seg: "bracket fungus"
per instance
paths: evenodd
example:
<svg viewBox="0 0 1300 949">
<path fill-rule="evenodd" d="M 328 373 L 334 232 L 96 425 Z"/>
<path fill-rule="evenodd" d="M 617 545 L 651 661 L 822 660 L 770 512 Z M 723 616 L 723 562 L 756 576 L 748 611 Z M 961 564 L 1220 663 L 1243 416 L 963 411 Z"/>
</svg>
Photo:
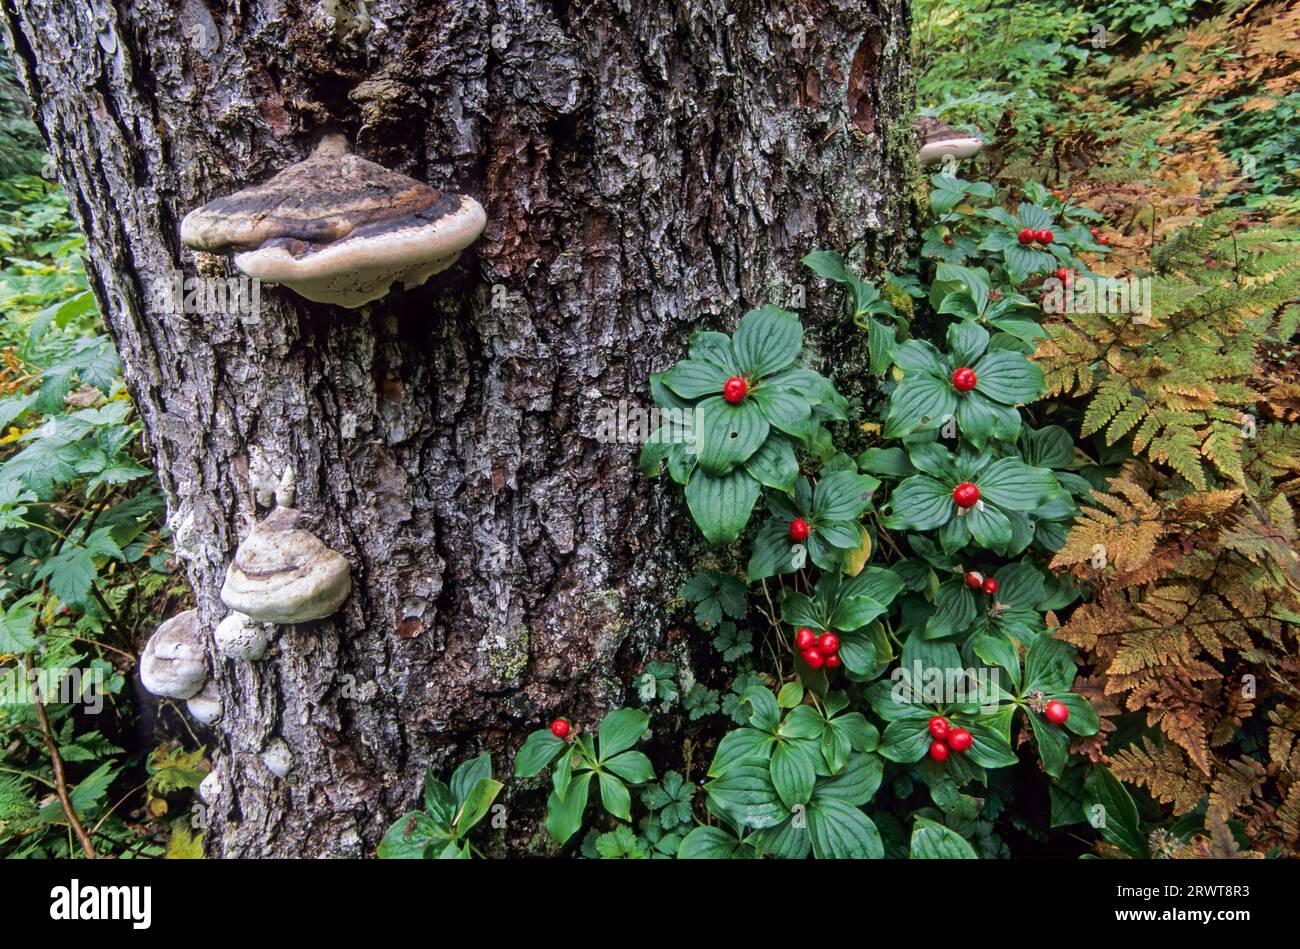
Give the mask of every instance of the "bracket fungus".
<svg viewBox="0 0 1300 949">
<path fill-rule="evenodd" d="M 925 166 L 940 160 L 949 155 L 958 160 L 972 157 L 984 147 L 982 140 L 967 133 L 958 130 L 932 117 L 919 116 L 914 119 L 913 126 L 921 143 L 918 155 L 918 164 Z"/>
<path fill-rule="evenodd" d="M 226 606 L 256 621 L 283 624 L 295 624 L 328 617 L 338 610 L 351 592 L 350 566 L 345 557 L 329 548 L 312 533 L 295 527 L 299 511 L 283 507 L 277 509 L 256 525 L 240 545 L 228 570 L 220 596 Z"/>
<path fill-rule="evenodd" d="M 140 678 L 145 688 L 152 694 L 176 699 L 190 699 L 198 694 L 208 678 L 207 655 L 204 640 L 199 628 L 197 611 L 190 610 L 178 614 L 161 624 L 147 642 L 139 662 Z"/>
<path fill-rule="evenodd" d="M 217 652 L 224 658 L 257 661 L 263 657 L 270 641 L 265 624 L 260 623 L 243 613 L 235 611 L 223 619 L 217 626 L 214 637 Z"/>
<path fill-rule="evenodd" d="M 200 783 L 198 787 L 198 793 L 201 800 L 210 805 L 215 803 L 219 799 L 222 788 L 221 772 L 214 767 Z"/>
<path fill-rule="evenodd" d="M 209 679 L 203 686 L 199 693 L 186 701 L 187 709 L 190 715 L 197 721 L 203 724 L 212 724 L 220 719 L 223 709 L 223 703 L 219 692 L 214 681 Z"/>
<path fill-rule="evenodd" d="M 385 296 L 395 280 L 412 289 L 453 264 L 482 231 L 487 220 L 483 208 L 473 198 L 444 192 L 351 153 L 343 135 L 326 135 L 309 158 L 287 167 L 265 182 L 211 202 L 187 214 L 181 225 L 181 241 L 197 251 L 235 254 L 234 264 L 248 276 L 286 285 L 308 300 L 355 308 Z"/>
<path fill-rule="evenodd" d="M 266 749 L 260 757 L 262 762 L 269 771 L 278 777 L 283 778 L 287 776 L 292 768 L 293 756 L 287 744 L 280 737 L 271 740 Z"/>
</svg>

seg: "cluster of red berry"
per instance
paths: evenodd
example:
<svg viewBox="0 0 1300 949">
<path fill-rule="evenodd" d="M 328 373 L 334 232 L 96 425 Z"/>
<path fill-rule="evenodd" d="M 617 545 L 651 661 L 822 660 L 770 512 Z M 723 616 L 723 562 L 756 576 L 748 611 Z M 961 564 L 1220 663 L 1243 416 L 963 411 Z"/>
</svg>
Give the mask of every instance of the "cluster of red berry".
<svg viewBox="0 0 1300 949">
<path fill-rule="evenodd" d="M 792 540 L 796 542 L 801 542 L 807 539 L 810 533 L 811 529 L 807 521 L 801 518 L 795 518 L 790 522 L 789 531 L 789 535 Z"/>
<path fill-rule="evenodd" d="M 557 718 L 550 723 L 550 730 L 557 738 L 566 739 L 572 730 L 569 722 L 562 718 Z"/>
<path fill-rule="evenodd" d="M 1024 228 L 1019 233 L 1018 238 L 1020 244 L 1027 245 L 1036 243 L 1044 245 L 1048 245 L 1052 243 L 1054 239 L 1053 231 L 1046 229 L 1041 229 L 1037 230 L 1029 228 Z"/>
<path fill-rule="evenodd" d="M 929 747 L 929 755 L 933 760 L 941 762 L 948 758 L 949 752 L 962 753 L 971 747 L 973 740 L 971 733 L 966 729 L 950 724 L 946 718 L 939 716 L 929 719 L 929 730 L 934 740 Z"/>
<path fill-rule="evenodd" d="M 955 370 L 951 375 L 951 380 L 955 389 L 965 392 L 973 390 L 978 382 L 977 377 L 972 368 L 963 367 Z"/>
<path fill-rule="evenodd" d="M 796 647 L 809 667 L 815 669 L 825 667 L 829 669 L 837 668 L 842 664 L 838 653 L 840 642 L 838 636 L 831 632 L 824 632 L 820 636 L 807 626 L 797 629 L 795 640 Z"/>
<path fill-rule="evenodd" d="M 1062 267 L 1057 269 L 1056 273 L 1056 277 L 1067 287 L 1071 286 L 1074 281 L 1075 274 L 1073 270 Z"/>
<path fill-rule="evenodd" d="M 724 398 L 728 403 L 737 404 L 741 402 L 746 396 L 748 392 L 748 382 L 744 377 L 734 376 L 726 380 L 723 391 Z"/>
<path fill-rule="evenodd" d="M 980 496 L 979 488 L 974 484 L 970 482 L 963 482 L 955 487 L 952 493 L 953 499 L 958 506 L 964 508 L 968 508 L 972 507 L 978 503 Z"/>
<path fill-rule="evenodd" d="M 1110 242 L 1108 237 L 1102 235 L 1099 229 L 1094 227 L 1090 229 L 1091 236 L 1099 243 L 1103 245 L 1108 246 Z"/>
<path fill-rule="evenodd" d="M 996 594 L 999 589 L 999 583 L 994 577 L 986 577 L 976 571 L 968 571 L 965 575 L 965 583 L 972 589 L 978 589 L 990 595 Z"/>
</svg>

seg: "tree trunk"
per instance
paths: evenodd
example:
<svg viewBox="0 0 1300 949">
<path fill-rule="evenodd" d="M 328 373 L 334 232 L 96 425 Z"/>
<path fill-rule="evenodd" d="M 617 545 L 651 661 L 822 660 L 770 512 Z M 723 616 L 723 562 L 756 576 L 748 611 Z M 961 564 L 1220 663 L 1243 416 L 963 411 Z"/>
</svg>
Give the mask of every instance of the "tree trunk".
<svg viewBox="0 0 1300 949">
<path fill-rule="evenodd" d="M 500 775 L 523 735 L 557 713 L 589 725 L 622 700 L 629 677 L 666 639 L 665 601 L 683 579 L 680 493 L 639 477 L 634 445 L 600 441 L 601 415 L 619 404 L 649 406 L 647 375 L 679 358 L 694 327 L 731 329 L 744 310 L 767 301 L 794 307 L 808 285 L 805 319 L 827 370 L 860 350 L 835 294 L 816 290 L 798 259 L 817 247 L 852 249 L 877 266 L 897 253 L 907 221 L 902 183 L 914 145 L 905 124 L 907 11 L 904 0 L 756 3 L 727 0 L 581 2 L 352 0 L 0 0 L 0 13 L 37 117 L 88 239 L 88 269 L 144 424 L 174 525 L 193 513 L 201 538 L 187 568 L 203 625 L 211 630 L 226 612 L 218 596 L 228 561 L 259 511 L 249 481 L 250 452 L 294 470 L 304 523 L 351 561 L 355 592 L 332 620 L 284 628 L 267 660 L 216 665 L 225 707 L 213 753 L 225 787 L 210 816 L 207 850 L 217 856 L 370 855 L 387 825 L 417 800 L 424 769 L 492 748 Z M 156 290 L 201 265 L 177 238 L 182 214 L 304 158 L 322 129 L 344 131 L 361 155 L 440 188 L 476 196 L 489 214 L 485 235 L 451 271 L 357 311 L 309 303 L 283 288 L 262 288 L 260 321 L 230 311 L 190 316 L 167 311 Z M 271 774 L 260 755 L 278 737 L 293 753 L 288 779 Z M 520 851 L 529 828 L 511 826 L 507 847 Z"/>
</svg>

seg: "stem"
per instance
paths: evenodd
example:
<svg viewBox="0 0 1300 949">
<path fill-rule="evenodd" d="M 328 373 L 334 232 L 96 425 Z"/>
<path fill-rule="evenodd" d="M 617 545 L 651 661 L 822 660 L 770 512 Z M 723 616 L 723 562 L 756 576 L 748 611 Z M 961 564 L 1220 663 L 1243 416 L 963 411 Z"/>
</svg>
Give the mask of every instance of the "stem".
<svg viewBox="0 0 1300 949">
<path fill-rule="evenodd" d="M 77 837 L 87 858 L 95 859 L 96 855 L 90 838 L 80 821 L 71 802 L 67 787 L 62 761 L 57 748 L 43 703 L 38 689 L 34 689 L 34 703 L 40 726 L 43 740 L 52 763 L 55 779 L 55 790 L 72 832 Z M 30 675 L 33 666 L 29 655 L 23 659 L 26 671 Z"/>
</svg>

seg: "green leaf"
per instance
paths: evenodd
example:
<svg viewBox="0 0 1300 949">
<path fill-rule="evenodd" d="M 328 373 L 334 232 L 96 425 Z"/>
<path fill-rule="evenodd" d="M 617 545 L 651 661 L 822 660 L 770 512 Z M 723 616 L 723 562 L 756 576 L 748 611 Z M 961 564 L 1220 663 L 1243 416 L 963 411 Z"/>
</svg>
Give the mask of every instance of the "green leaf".
<svg viewBox="0 0 1300 949">
<path fill-rule="evenodd" d="M 735 406 L 718 395 L 703 400 L 698 406 L 697 415 L 700 432 L 700 449 L 698 458 L 700 466 L 711 474 L 722 475 L 755 453 L 769 435 L 769 425 L 758 407 L 748 398 Z"/>
<path fill-rule="evenodd" d="M 453 773 L 450 783 L 450 791 L 456 803 L 463 803 L 468 793 L 480 780 L 492 778 L 492 768 L 491 755 L 488 751 L 483 753 L 461 764 Z"/>
<path fill-rule="evenodd" d="M 719 827 L 699 826 L 686 835 L 681 844 L 677 854 L 679 859 L 726 859 L 749 858 L 754 856 L 752 850 L 740 839 Z"/>
<path fill-rule="evenodd" d="M 1055 494 L 1058 488 L 1053 474 L 1046 469 L 1030 467 L 1013 458 L 1004 458 L 993 462 L 980 474 L 976 482 L 980 490 L 981 498 L 1007 510 L 1020 511 L 1032 511 Z"/>
<path fill-rule="evenodd" d="M 422 812 L 414 811 L 405 814 L 387 829 L 375 853 L 380 859 L 420 859 L 424 857 L 426 849 L 434 838 L 430 831 L 430 821 Z"/>
<path fill-rule="evenodd" d="M 1019 353 L 1003 350 L 995 350 L 984 355 L 973 368 L 977 378 L 975 391 L 1003 404 L 1016 405 L 1032 402 L 1039 398 L 1045 388 L 1042 370 Z"/>
<path fill-rule="evenodd" d="M 654 770 L 649 758 L 644 754 L 638 751 L 626 751 L 601 763 L 602 765 L 629 783 L 635 785 L 649 782 L 654 780 Z"/>
<path fill-rule="evenodd" d="M 954 416 L 957 408 L 957 395 L 949 381 L 926 374 L 908 374 L 890 396 L 888 413 L 884 430 L 884 438 L 900 438 L 914 432 L 938 429 L 947 418 Z"/>
<path fill-rule="evenodd" d="M 602 772 L 599 775 L 599 785 L 603 807 L 608 813 L 622 820 L 631 821 L 630 805 L 631 801 L 629 791 L 623 782 L 615 776 Z"/>
<path fill-rule="evenodd" d="M 16 603 L 0 614 L 0 653 L 24 654 L 37 648 L 37 641 L 34 635 L 34 628 L 36 613 L 33 607 L 21 603 Z"/>
<path fill-rule="evenodd" d="M 723 774 L 707 783 L 705 787 L 712 805 L 728 815 L 737 823 L 749 828 L 758 829 L 774 826 L 789 816 L 772 782 L 767 760 L 750 758 L 737 761 L 730 765 Z"/>
<path fill-rule="evenodd" d="M 977 855 L 969 843 L 953 830 L 924 817 L 916 817 L 910 844 L 910 856 L 915 859 L 978 859 Z"/>
<path fill-rule="evenodd" d="M 977 613 L 977 609 L 974 595 L 962 577 L 953 577 L 940 584 L 935 596 L 935 610 L 927 620 L 923 634 L 928 638 L 942 638 L 963 633 L 974 623 Z"/>
<path fill-rule="evenodd" d="M 728 375 L 723 369 L 709 362 L 693 359 L 681 360 L 661 377 L 664 384 L 676 394 L 686 399 L 695 399 L 712 395 L 718 395 L 723 391 Z"/>
<path fill-rule="evenodd" d="M 814 491 L 811 515 L 814 520 L 853 521 L 869 506 L 872 493 L 880 483 L 877 479 L 851 471 L 836 471 L 820 479 Z"/>
<path fill-rule="evenodd" d="M 701 532 L 710 543 L 717 545 L 734 542 L 747 523 L 760 491 L 760 483 L 742 470 L 734 470 L 728 475 L 716 477 L 698 468 L 691 477 L 685 491 L 688 508 Z"/>
<path fill-rule="evenodd" d="M 877 658 L 874 642 L 869 634 L 860 630 L 843 630 L 840 635 L 841 642 L 839 655 L 845 667 L 855 675 L 864 676 L 869 674 L 875 669 Z"/>
<path fill-rule="evenodd" d="M 82 545 L 68 546 L 57 555 L 44 561 L 35 573 L 35 580 L 49 578 L 51 591 L 63 602 L 75 606 L 85 603 L 98 570 L 91 552 Z"/>
<path fill-rule="evenodd" d="M 479 778 L 466 793 L 455 822 L 455 827 L 458 835 L 463 835 L 480 821 L 505 785 L 491 778 Z"/>
<path fill-rule="evenodd" d="M 881 859 L 884 855 L 883 845 L 875 824 L 858 808 L 835 798 L 815 800 L 808 805 L 806 818 L 814 855 L 819 859 Z"/>
<path fill-rule="evenodd" d="M 927 531 L 940 527 L 952 518 L 955 508 L 951 488 L 927 476 L 921 475 L 907 478 L 894 491 L 889 500 L 888 508 L 891 512 L 883 522 L 887 528 Z"/>
<path fill-rule="evenodd" d="M 69 799 L 75 812 L 80 816 L 85 814 L 100 805 L 117 774 L 114 761 L 106 761 L 84 778 L 69 792 Z"/>
<path fill-rule="evenodd" d="M 1043 636 L 1030 647 L 1025 660 L 1025 692 L 1038 691 L 1053 693 L 1068 691 L 1074 679 L 1076 671 L 1071 647 L 1063 641 Z"/>
<path fill-rule="evenodd" d="M 998 551 L 1006 547 L 1012 539 L 1012 526 L 1007 516 L 997 508 L 984 504 L 968 509 L 965 515 L 965 525 L 976 543 L 983 548 Z"/>
<path fill-rule="evenodd" d="M 568 841 L 581 826 L 588 799 L 589 787 L 593 772 L 586 771 L 576 774 L 563 800 L 553 791 L 548 799 L 547 814 L 545 825 L 549 835 L 558 846 Z"/>
<path fill-rule="evenodd" d="M 1132 857 L 1142 859 L 1147 858 L 1146 838 L 1141 832 L 1138 811 L 1128 791 L 1118 779 L 1105 768 L 1094 766 L 1084 781 L 1085 801 L 1084 809 L 1089 821 L 1099 832 L 1103 838 L 1121 848 Z"/>
<path fill-rule="evenodd" d="M 727 733 L 719 743 L 708 772 L 709 777 L 717 777 L 726 773 L 732 765 L 747 759 L 764 759 L 771 755 L 773 738 L 768 732 L 752 728 L 740 728 Z"/>
<path fill-rule="evenodd" d="M 793 445 L 788 439 L 775 434 L 769 436 L 758 449 L 745 463 L 746 471 L 761 484 L 788 493 L 792 492 L 799 474 L 799 467 Z"/>
<path fill-rule="evenodd" d="M 547 729 L 540 729 L 529 734 L 516 756 L 514 764 L 514 773 L 516 777 L 530 777 L 535 775 L 551 763 L 558 754 L 568 746 L 568 742 L 557 737 Z"/>
<path fill-rule="evenodd" d="M 770 374 L 793 363 L 800 353 L 803 343 L 803 331 L 797 315 L 766 304 L 761 308 L 749 312 L 742 317 L 732 340 L 732 346 L 737 362 L 743 373 L 757 379 Z"/>
<path fill-rule="evenodd" d="M 879 788 L 883 775 L 884 762 L 878 755 L 869 753 L 857 753 L 849 756 L 844 770 L 833 777 L 819 779 L 812 797 L 817 801 L 838 800 L 853 806 L 862 806 L 869 802 Z"/>
<path fill-rule="evenodd" d="M 1041 716 L 1030 713 L 1028 718 L 1037 742 L 1044 771 L 1050 776 L 1060 778 L 1068 759 L 1069 743 L 1068 733 L 1062 728 L 1048 722 Z"/>
<path fill-rule="evenodd" d="M 816 777 L 813 753 L 806 742 L 797 740 L 785 740 L 778 743 L 773 751 L 770 762 L 770 773 L 773 786 L 788 809 L 807 803 L 811 796 Z"/>
<path fill-rule="evenodd" d="M 622 708 L 607 713 L 600 723 L 598 745 L 601 763 L 607 763 L 612 757 L 633 746 L 648 729 L 649 715 L 639 709 L 629 708 Z"/>
<path fill-rule="evenodd" d="M 928 716 L 924 712 L 913 708 L 905 716 L 889 722 L 881 738 L 881 744 L 878 751 L 881 756 L 895 762 L 904 763 L 912 763 L 921 760 L 928 751 L 931 736 L 928 730 Z M 913 688 L 920 688 L 918 683 Z"/>
</svg>

